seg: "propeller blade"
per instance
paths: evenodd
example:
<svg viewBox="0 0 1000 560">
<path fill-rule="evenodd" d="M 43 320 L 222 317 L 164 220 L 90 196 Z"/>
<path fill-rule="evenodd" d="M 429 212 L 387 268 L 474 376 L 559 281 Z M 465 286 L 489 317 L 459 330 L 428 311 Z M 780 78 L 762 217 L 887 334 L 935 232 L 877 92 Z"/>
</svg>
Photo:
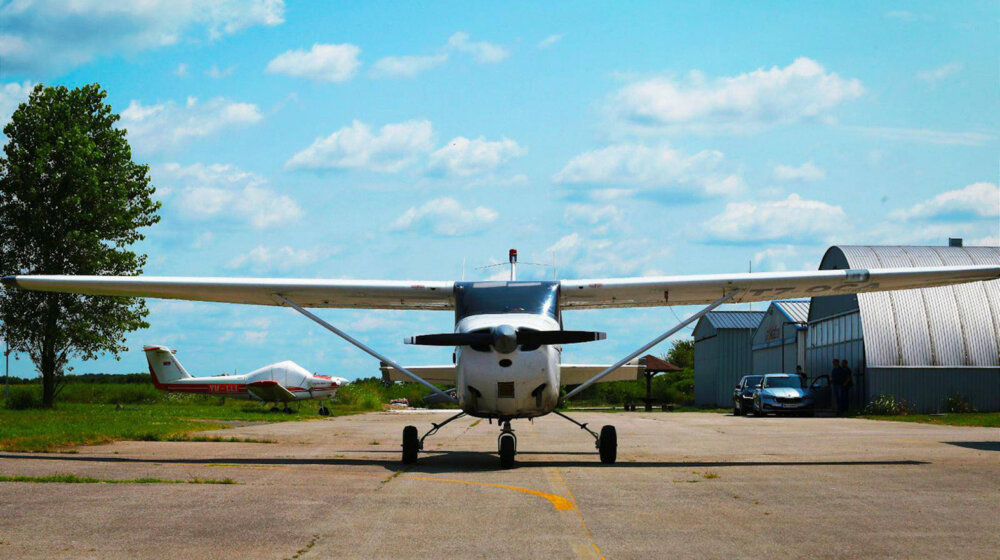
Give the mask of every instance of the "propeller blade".
<svg viewBox="0 0 1000 560">
<path fill-rule="evenodd" d="M 490 332 L 481 332 L 479 333 L 449 333 L 422 335 L 409 337 L 404 339 L 405 344 L 437 346 L 460 346 L 483 345 L 490 345 L 494 339 Z"/>
<path fill-rule="evenodd" d="M 539 331 L 522 329 L 517 332 L 517 341 L 519 345 L 531 346 L 548 345 L 554 345 L 582 343 L 606 339 L 606 332 L 561 330 L 557 331 Z"/>
</svg>

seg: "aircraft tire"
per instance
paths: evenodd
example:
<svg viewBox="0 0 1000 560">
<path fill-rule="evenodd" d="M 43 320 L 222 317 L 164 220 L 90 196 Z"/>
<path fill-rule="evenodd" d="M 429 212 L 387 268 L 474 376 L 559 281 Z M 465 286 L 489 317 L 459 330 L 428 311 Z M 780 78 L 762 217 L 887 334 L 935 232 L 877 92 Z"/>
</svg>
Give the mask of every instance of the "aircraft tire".
<svg viewBox="0 0 1000 560">
<path fill-rule="evenodd" d="M 322 416 L 329 416 L 330 414 L 330 410 L 325 406 L 323 406 L 319 408 L 318 414 Z"/>
<path fill-rule="evenodd" d="M 610 425 L 604 425 L 601 430 L 599 442 L 599 453 L 601 462 L 605 464 L 614 464 L 617 457 L 617 436 L 615 427 Z"/>
<path fill-rule="evenodd" d="M 509 469 L 514 468 L 516 448 L 516 441 L 513 435 L 503 434 L 500 437 L 499 447 L 500 463 L 501 469 Z"/>
<path fill-rule="evenodd" d="M 417 462 L 419 442 L 418 437 L 418 432 L 415 426 L 409 425 L 404 428 L 403 433 L 403 443 L 402 462 L 405 464 L 413 464 Z"/>
</svg>

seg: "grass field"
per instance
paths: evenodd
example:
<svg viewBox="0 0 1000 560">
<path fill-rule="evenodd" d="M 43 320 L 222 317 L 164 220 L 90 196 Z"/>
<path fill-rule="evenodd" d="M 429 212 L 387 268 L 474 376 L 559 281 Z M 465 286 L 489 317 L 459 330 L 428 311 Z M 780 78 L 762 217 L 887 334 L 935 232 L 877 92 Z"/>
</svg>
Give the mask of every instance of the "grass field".
<svg viewBox="0 0 1000 560">
<path fill-rule="evenodd" d="M 318 404 L 314 400 L 291 404 L 299 411 L 293 414 L 271 413 L 259 403 L 211 396 L 163 393 L 146 384 L 124 383 L 70 383 L 60 395 L 54 409 L 36 408 L 38 386 L 11 386 L 12 402 L 19 405 L 14 409 L 0 408 L 0 451 L 45 452 L 66 451 L 80 445 L 105 443 L 118 440 L 162 441 L 244 441 L 250 443 L 270 443 L 265 440 L 252 440 L 192 435 L 195 431 L 226 429 L 228 422 L 277 422 L 319 419 Z M 329 408 L 334 416 L 380 409 L 389 396 L 380 393 L 378 387 L 364 385 L 343 387 Z"/>
<path fill-rule="evenodd" d="M 864 415 L 858 417 L 876 420 L 910 422 L 957 426 L 1000 427 L 1000 412 L 975 412 L 971 413 L 929 414 L 917 414 L 886 416 Z"/>
</svg>

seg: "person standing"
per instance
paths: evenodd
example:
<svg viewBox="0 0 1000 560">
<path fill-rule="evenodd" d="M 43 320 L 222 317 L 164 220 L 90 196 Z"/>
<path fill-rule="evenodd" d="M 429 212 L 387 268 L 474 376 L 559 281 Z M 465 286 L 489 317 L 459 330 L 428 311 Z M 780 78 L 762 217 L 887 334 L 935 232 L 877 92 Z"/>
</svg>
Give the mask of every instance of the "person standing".
<svg viewBox="0 0 1000 560">
<path fill-rule="evenodd" d="M 849 408 L 850 402 L 850 390 L 853 385 L 852 370 L 849 368 L 847 360 L 841 360 L 842 380 L 841 388 L 842 394 L 841 407 L 839 411 L 842 414 L 846 414 Z"/>
<path fill-rule="evenodd" d="M 796 374 L 800 379 L 802 387 L 805 388 L 807 385 L 807 377 L 801 365 L 796 365 Z"/>
<path fill-rule="evenodd" d="M 843 413 L 841 412 L 847 408 L 844 405 L 844 397 L 842 393 L 842 389 L 844 381 L 844 371 L 841 367 L 841 363 L 839 359 L 833 359 L 833 367 L 830 375 L 830 379 L 838 415 Z"/>
</svg>

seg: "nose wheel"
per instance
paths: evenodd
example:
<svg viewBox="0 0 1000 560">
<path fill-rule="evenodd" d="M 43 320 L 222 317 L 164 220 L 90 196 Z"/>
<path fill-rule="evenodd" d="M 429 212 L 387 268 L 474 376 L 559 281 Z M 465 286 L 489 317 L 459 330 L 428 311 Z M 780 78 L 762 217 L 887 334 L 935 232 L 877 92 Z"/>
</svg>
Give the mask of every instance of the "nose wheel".
<svg viewBox="0 0 1000 560">
<path fill-rule="evenodd" d="M 516 446 L 516 437 L 514 434 L 509 421 L 504 421 L 501 433 L 498 438 L 498 451 L 500 458 L 500 465 L 502 469 L 509 469 L 513 468 L 515 464 Z"/>
</svg>

